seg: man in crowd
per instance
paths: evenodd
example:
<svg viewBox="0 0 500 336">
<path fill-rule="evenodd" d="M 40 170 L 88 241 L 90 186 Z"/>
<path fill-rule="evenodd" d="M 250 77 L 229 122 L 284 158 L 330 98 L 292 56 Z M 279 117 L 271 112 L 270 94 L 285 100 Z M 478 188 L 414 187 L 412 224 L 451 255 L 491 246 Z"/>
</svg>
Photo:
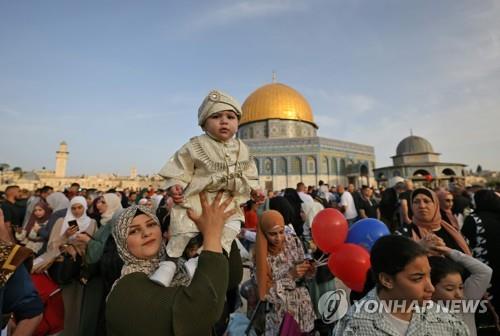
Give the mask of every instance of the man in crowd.
<svg viewBox="0 0 500 336">
<path fill-rule="evenodd" d="M 5 193 L 5 201 L 1 207 L 3 211 L 5 224 L 9 232 L 12 236 L 12 241 L 14 241 L 14 231 L 18 228 L 22 227 L 26 208 L 22 207 L 17 204 L 17 200 L 19 196 L 20 189 L 19 186 L 11 185 L 6 188 Z"/>
<path fill-rule="evenodd" d="M 313 202 L 313 198 L 308 194 L 306 193 L 307 189 L 304 183 L 302 182 L 298 182 L 297 185 L 296 190 L 303 203 L 312 202 Z"/>
<path fill-rule="evenodd" d="M 372 197 L 373 195 L 373 189 L 366 185 L 362 185 L 361 192 L 358 202 L 358 211 L 360 219 L 367 218 L 373 218 L 380 219 L 380 212 L 378 208 L 378 205 Z"/>
<path fill-rule="evenodd" d="M 381 201 L 379 207 L 381 215 L 381 218 L 391 231 L 392 232 L 399 228 L 400 223 L 399 214 L 399 209 L 400 205 L 399 200 L 399 194 L 405 191 L 405 186 L 403 181 L 395 180 L 393 186 L 386 189 L 382 192 L 381 197 Z"/>
<path fill-rule="evenodd" d="M 47 197 L 54 191 L 53 187 L 49 186 L 45 186 L 41 188 L 40 193 L 40 197 L 46 201 Z"/>
<path fill-rule="evenodd" d="M 409 225 L 412 221 L 413 214 L 411 204 L 411 195 L 413 191 L 414 187 L 412 179 L 407 179 L 404 181 L 405 187 L 405 191 L 399 194 L 400 206 L 400 217 L 401 223 L 399 224 L 404 224 Z"/>
<path fill-rule="evenodd" d="M 340 210 L 344 215 L 347 220 L 349 225 L 353 225 L 352 224 L 357 221 L 358 215 L 352 194 L 347 190 L 346 191 L 343 185 L 339 185 L 337 189 L 340 195 Z M 349 185 L 350 188 L 354 189 L 354 185 Z"/>
</svg>

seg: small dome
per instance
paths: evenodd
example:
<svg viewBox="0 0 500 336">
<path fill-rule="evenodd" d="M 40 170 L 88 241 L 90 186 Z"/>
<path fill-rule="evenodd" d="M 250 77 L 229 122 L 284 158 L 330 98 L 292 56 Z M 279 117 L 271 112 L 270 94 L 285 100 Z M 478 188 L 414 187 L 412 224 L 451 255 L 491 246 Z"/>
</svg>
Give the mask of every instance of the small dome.
<svg viewBox="0 0 500 336">
<path fill-rule="evenodd" d="M 22 179 L 26 180 L 35 181 L 40 181 L 40 177 L 34 172 L 24 172 L 22 176 Z"/>
<path fill-rule="evenodd" d="M 254 91 L 245 101 L 242 106 L 243 114 L 240 121 L 240 125 L 246 124 L 252 122 L 273 119 L 296 120 L 306 122 L 316 126 L 313 119 L 312 109 L 306 99 L 296 90 L 286 85 L 279 83 L 272 83 L 263 86 Z"/>
<path fill-rule="evenodd" d="M 429 141 L 421 137 L 412 135 L 407 137 L 400 142 L 397 147 L 396 152 L 397 156 L 408 154 L 427 153 L 434 153 L 433 148 Z"/>
</svg>

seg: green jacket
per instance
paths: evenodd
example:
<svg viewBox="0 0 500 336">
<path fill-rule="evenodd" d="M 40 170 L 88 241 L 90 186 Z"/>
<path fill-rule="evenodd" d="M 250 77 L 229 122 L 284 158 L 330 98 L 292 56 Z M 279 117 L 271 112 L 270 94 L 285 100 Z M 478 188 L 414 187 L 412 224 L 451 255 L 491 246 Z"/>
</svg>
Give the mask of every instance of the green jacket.
<svg viewBox="0 0 500 336">
<path fill-rule="evenodd" d="M 197 336 L 210 335 L 213 326 L 222 314 L 228 282 L 228 259 L 223 254 L 207 251 L 203 251 L 200 256 L 199 262 L 191 284 L 186 287 L 163 287 L 154 283 L 143 273 L 131 273 L 120 279 L 109 295 L 106 308 L 106 319 L 108 335 L 174 335 L 178 336 L 189 335 Z"/>
</svg>

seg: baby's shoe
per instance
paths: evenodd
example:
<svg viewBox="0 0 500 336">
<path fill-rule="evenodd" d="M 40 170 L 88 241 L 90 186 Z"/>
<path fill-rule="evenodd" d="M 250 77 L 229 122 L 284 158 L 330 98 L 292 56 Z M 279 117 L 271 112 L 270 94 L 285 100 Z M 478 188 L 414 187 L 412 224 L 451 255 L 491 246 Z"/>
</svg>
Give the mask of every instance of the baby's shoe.
<svg viewBox="0 0 500 336">
<path fill-rule="evenodd" d="M 171 283 L 176 270 L 176 264 L 172 261 L 161 261 L 158 268 L 150 277 L 150 279 L 154 282 L 165 287 L 169 287 Z"/>
</svg>

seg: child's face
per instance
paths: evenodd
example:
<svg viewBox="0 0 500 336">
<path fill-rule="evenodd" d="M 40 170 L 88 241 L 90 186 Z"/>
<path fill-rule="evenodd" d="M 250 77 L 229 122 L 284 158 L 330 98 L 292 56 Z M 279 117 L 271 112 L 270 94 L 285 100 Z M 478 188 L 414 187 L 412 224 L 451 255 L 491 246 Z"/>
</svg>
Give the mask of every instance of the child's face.
<svg viewBox="0 0 500 336">
<path fill-rule="evenodd" d="M 433 294 L 433 300 L 460 300 L 464 298 L 464 287 L 461 275 L 458 273 L 450 273 L 445 277 L 440 280 L 435 286 L 435 291 Z"/>
<path fill-rule="evenodd" d="M 238 121 L 236 113 L 232 111 L 223 111 L 213 114 L 205 121 L 204 128 L 210 135 L 222 141 L 226 141 L 232 138 L 238 129 Z"/>
</svg>

